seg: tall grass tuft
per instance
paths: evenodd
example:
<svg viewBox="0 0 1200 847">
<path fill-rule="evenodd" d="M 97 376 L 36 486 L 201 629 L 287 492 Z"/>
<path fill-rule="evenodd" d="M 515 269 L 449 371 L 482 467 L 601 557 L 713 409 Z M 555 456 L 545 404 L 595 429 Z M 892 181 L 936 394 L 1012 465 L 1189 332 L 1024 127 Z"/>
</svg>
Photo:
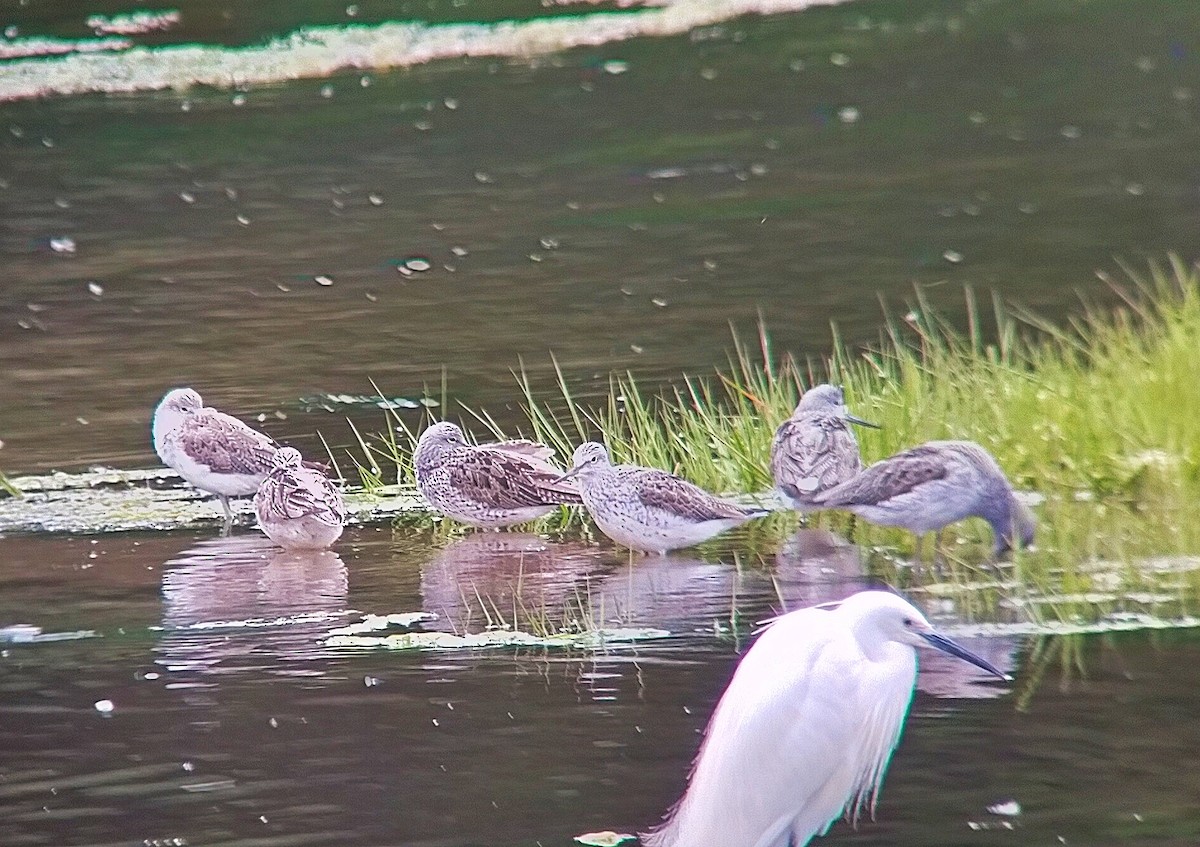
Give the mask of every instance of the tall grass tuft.
<svg viewBox="0 0 1200 847">
<path fill-rule="evenodd" d="M 23 496 L 21 490 L 6 477 L 3 472 L 0 472 L 0 492 L 8 496 L 19 497 Z"/>
<path fill-rule="evenodd" d="M 802 363 L 774 351 L 764 323 L 749 342 L 735 334 L 728 363 L 710 377 L 685 377 L 672 389 L 648 391 L 630 374 L 613 375 L 607 402 L 592 408 L 576 402 L 558 365 L 557 397 L 546 401 L 522 368 L 516 375 L 527 419 L 526 435 L 545 441 L 566 458 L 581 440 L 601 437 L 616 459 L 669 469 L 711 490 L 728 493 L 761 491 L 769 487 L 768 456 L 774 428 L 791 413 L 804 387 L 826 381 L 842 384 L 852 411 L 883 426 L 858 432 L 865 460 L 877 460 L 907 446 L 933 439 L 970 439 L 990 449 L 1017 487 L 1040 493 L 1038 550 L 1028 562 L 1078 570 L 1079 563 L 1200 553 L 1200 526 L 1189 518 L 1200 495 L 1200 389 L 1196 365 L 1200 343 L 1200 269 L 1173 257 L 1141 274 L 1126 267 L 1127 282 L 1108 281 L 1120 300 L 1117 308 L 1089 305 L 1062 327 L 993 297 L 985 309 L 971 290 L 966 291 L 967 329 L 956 329 L 918 292 L 907 315 L 885 314 L 879 343 L 857 350 L 837 341 L 827 359 Z M 393 415 L 386 434 L 363 443 L 360 473 L 368 487 L 382 480 L 381 462 L 396 467 L 401 482 L 411 480 L 412 433 Z M 895 531 L 869 529 L 867 539 L 903 546 L 912 543 Z M 471 412 L 486 431 L 499 436 L 499 428 L 487 413 Z M 983 540 L 987 532 L 977 528 L 963 537 Z"/>
</svg>

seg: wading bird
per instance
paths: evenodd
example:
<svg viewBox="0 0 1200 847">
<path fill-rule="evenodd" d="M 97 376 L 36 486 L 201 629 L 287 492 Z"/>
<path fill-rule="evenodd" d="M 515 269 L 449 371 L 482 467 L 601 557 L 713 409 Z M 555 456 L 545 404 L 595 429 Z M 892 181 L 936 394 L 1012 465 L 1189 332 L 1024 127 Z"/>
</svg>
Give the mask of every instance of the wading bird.
<svg viewBox="0 0 1200 847">
<path fill-rule="evenodd" d="M 197 489 L 214 494 L 219 498 L 224 513 L 226 531 L 232 523 L 233 513 L 227 498 L 253 495 L 271 469 L 279 445 L 268 436 L 251 428 L 236 418 L 204 405 L 200 395 L 192 388 L 177 388 L 168 392 L 159 403 L 153 416 L 152 433 L 155 450 L 161 460 Z"/>
<path fill-rule="evenodd" d="M 899 453 L 872 465 L 853 478 L 817 495 L 813 501 L 822 507 L 846 509 L 876 524 L 905 528 L 919 535 L 932 531 L 939 533 L 947 525 L 972 516 L 982 517 L 992 526 L 995 535 L 993 553 L 997 557 L 1007 552 L 1018 542 L 1026 548 L 1034 541 L 1035 520 L 1028 507 L 1017 499 L 1008 480 L 991 455 L 976 443 L 964 441 L 933 441 Z"/>
<path fill-rule="evenodd" d="M 582 501 L 575 487 L 561 482 L 562 471 L 548 462 L 554 451 L 544 445 L 522 440 L 479 445 L 468 444 L 461 429 L 453 423 L 441 422 L 428 427 L 420 436 L 413 456 L 418 490 L 435 510 L 456 520 L 477 527 L 496 528 L 532 521 L 549 513 L 562 504 L 577 504 Z"/>
<path fill-rule="evenodd" d="M 259 525 L 267 536 L 278 545 L 288 550 L 318 550 L 330 547 L 342 534 L 346 516 L 342 495 L 323 472 L 303 466 L 300 452 L 293 448 L 285 447 L 278 450 L 273 459 L 273 468 L 263 481 L 254 497 L 254 508 Z"/>
<path fill-rule="evenodd" d="M 846 407 L 842 387 L 826 384 L 811 387 L 804 393 L 792 416 L 777 428 L 772 445 L 770 467 L 776 487 L 794 509 L 805 511 L 821 508 L 812 502 L 815 495 L 851 478 L 863 468 L 858 444 L 850 423 L 879 429 L 878 425 L 852 415 Z"/>
<path fill-rule="evenodd" d="M 602 532 L 619 544 L 644 552 L 661 553 L 698 544 L 751 519 L 769 514 L 768 510 L 736 504 L 717 497 L 681 478 L 662 470 L 632 465 L 612 465 L 606 447 L 598 442 L 586 442 L 577 448 L 573 457 L 573 466 L 559 481 L 578 476 L 583 503 Z"/>
<path fill-rule="evenodd" d="M 1008 678 L 992 665 L 934 631 L 922 614 L 902 598 L 885 591 L 864 591 L 836 604 L 793 611 L 775 620 L 744 656 L 710 720 L 684 795 L 662 826 L 641 839 L 647 847 L 803 847 L 815 835 L 825 833 L 844 812 L 854 821 L 864 808 L 872 812 L 892 753 L 899 741 L 917 677 L 916 646 L 929 646 L 965 660 L 998 677 Z"/>
</svg>

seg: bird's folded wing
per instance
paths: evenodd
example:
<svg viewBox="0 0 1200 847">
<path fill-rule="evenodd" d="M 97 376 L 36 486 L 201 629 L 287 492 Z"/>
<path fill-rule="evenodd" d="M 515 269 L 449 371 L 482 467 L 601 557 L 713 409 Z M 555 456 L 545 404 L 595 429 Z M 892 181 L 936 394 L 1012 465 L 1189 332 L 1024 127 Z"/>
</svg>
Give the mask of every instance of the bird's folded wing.
<svg viewBox="0 0 1200 847">
<path fill-rule="evenodd" d="M 901 453 L 870 466 L 851 479 L 815 496 L 814 501 L 825 506 L 851 505 L 874 505 L 910 492 L 919 485 L 946 477 L 947 470 L 936 451 L 925 447 L 918 447 Z"/>
<path fill-rule="evenodd" d="M 544 461 L 548 460 L 554 456 L 555 452 L 552 448 L 540 443 L 522 439 L 480 445 L 493 450 L 497 450 Z"/>
<path fill-rule="evenodd" d="M 446 472 L 452 485 L 468 496 L 493 507 L 506 509 L 582 502 L 577 491 L 571 484 L 555 482 L 561 473 L 550 467 L 522 455 L 489 447 L 472 449 L 455 461 L 447 463 Z"/>
<path fill-rule="evenodd" d="M 208 467 L 212 472 L 254 475 L 270 471 L 278 445 L 267 436 L 252 429 L 236 419 L 218 412 L 207 411 L 189 416 L 171 435 L 178 439 L 181 447 L 193 460 Z"/>
<path fill-rule="evenodd" d="M 643 471 L 637 475 L 636 488 L 639 499 L 647 507 L 662 510 L 686 519 L 698 522 L 746 518 L 751 511 L 716 497 L 683 479 L 663 471 Z"/>
<path fill-rule="evenodd" d="M 271 512 L 279 516 L 294 519 L 309 516 L 333 525 L 341 525 L 345 518 L 344 503 L 339 493 L 327 479 L 316 480 L 314 473 L 287 471 L 274 471 L 263 483 L 263 496 L 267 497 Z"/>
<path fill-rule="evenodd" d="M 814 495 L 828 479 L 835 481 L 846 477 L 858 470 L 859 463 L 857 446 L 849 434 L 799 421 L 788 420 L 778 428 L 772 451 L 772 472 L 777 484 L 791 496 L 803 498 Z"/>
</svg>

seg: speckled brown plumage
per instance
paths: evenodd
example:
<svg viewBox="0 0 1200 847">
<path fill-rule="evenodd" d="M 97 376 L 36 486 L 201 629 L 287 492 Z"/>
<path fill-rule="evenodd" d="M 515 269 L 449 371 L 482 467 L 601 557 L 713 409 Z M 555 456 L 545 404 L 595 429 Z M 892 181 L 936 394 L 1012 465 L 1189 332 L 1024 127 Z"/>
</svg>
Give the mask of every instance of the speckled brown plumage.
<svg viewBox="0 0 1200 847">
<path fill-rule="evenodd" d="M 340 536 L 347 516 L 340 492 L 323 473 L 303 466 L 299 452 L 293 448 L 281 448 L 273 458 L 273 468 L 263 481 L 254 498 L 255 511 L 260 526 L 270 538 L 286 548 L 318 549 L 328 547 Z"/>
<path fill-rule="evenodd" d="M 461 430 L 454 424 L 442 422 L 425 429 L 420 438 L 413 458 L 419 491 L 436 510 L 455 519 L 475 526 L 498 527 L 530 521 L 548 513 L 560 505 L 581 503 L 576 487 L 558 481 L 563 472 L 546 461 L 554 453 L 549 447 L 529 441 L 513 441 L 480 445 L 468 445 Z"/>
<path fill-rule="evenodd" d="M 772 444 L 770 468 L 776 487 L 797 509 L 808 510 L 814 507 L 812 500 L 815 495 L 855 476 L 863 468 L 858 443 L 850 423 L 870 424 L 850 415 L 845 405 L 842 388 L 824 383 L 806 391 L 791 417 L 777 428 Z"/>
<path fill-rule="evenodd" d="M 753 518 L 767 515 L 767 510 L 733 503 L 714 496 L 684 479 L 662 470 L 632 465 L 611 465 L 605 446 L 596 442 L 588 442 L 576 448 L 572 470 L 567 475 L 578 477 L 584 503 L 596 524 L 606 535 L 619 543 L 636 550 L 658 553 L 698 544 Z"/>
<path fill-rule="evenodd" d="M 870 466 L 852 479 L 816 496 L 813 500 L 823 508 L 846 508 L 876 524 L 901 527 L 918 534 L 939 530 L 950 524 L 971 516 L 982 517 L 991 524 L 995 534 L 994 554 L 999 555 L 1010 549 L 1018 540 L 1024 547 L 1033 543 L 1036 521 L 1029 509 L 1016 497 L 1008 480 L 990 453 L 977 444 L 963 441 L 934 441 L 904 451 Z"/>
</svg>

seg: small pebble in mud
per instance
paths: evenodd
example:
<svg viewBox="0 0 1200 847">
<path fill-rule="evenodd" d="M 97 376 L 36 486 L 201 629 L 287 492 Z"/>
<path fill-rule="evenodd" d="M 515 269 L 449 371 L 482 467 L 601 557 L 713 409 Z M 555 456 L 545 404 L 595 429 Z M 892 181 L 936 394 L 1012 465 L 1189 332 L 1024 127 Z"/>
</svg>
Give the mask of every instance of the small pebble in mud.
<svg viewBox="0 0 1200 847">
<path fill-rule="evenodd" d="M 94 703 L 95 710 L 100 713 L 106 715 L 111 714 L 115 708 L 113 701 L 105 698 Z"/>
</svg>

